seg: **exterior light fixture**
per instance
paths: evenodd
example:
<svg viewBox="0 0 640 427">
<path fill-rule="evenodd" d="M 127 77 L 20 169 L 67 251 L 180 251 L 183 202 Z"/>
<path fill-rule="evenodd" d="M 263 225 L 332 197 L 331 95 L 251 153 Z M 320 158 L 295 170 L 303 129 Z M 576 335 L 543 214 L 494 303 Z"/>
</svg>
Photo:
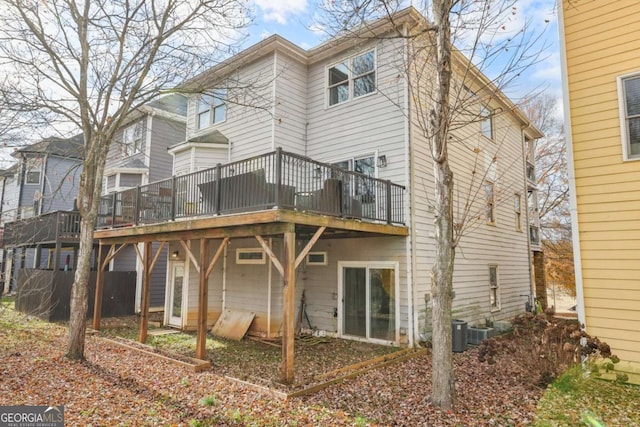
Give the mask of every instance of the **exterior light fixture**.
<svg viewBox="0 0 640 427">
<path fill-rule="evenodd" d="M 387 160 L 386 155 L 381 155 L 377 157 L 377 165 L 379 168 L 383 168 L 387 166 Z"/>
</svg>

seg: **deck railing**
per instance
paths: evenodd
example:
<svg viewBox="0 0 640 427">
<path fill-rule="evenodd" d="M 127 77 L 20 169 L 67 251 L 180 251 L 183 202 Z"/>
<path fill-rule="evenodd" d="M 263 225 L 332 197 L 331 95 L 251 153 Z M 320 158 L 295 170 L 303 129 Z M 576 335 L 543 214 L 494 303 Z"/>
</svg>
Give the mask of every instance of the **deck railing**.
<svg viewBox="0 0 640 427">
<path fill-rule="evenodd" d="M 71 241 L 79 239 L 80 227 L 80 215 L 78 212 L 66 211 L 55 211 L 26 219 L 10 222 L 5 224 L 3 236 L 3 245 L 10 245 L 33 244 L 44 242 L 54 242 L 58 240 L 62 240 Z"/>
<path fill-rule="evenodd" d="M 176 176 L 160 181 L 103 196 L 101 200 L 98 221 L 99 228 L 148 224 L 202 216 L 212 216 L 255 211 L 276 208 L 301 211 L 394 224 L 404 224 L 403 187 L 388 181 L 374 178 L 278 149 L 274 152 L 184 175 Z"/>
</svg>

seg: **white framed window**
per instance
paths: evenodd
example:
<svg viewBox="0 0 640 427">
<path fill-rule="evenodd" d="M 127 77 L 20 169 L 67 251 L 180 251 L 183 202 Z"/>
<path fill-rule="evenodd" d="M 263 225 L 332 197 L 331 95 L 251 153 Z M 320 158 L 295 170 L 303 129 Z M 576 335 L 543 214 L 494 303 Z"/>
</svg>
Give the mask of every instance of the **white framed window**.
<svg viewBox="0 0 640 427">
<path fill-rule="evenodd" d="M 499 280 L 498 273 L 498 265 L 489 265 L 489 280 L 490 302 L 490 306 L 492 311 L 500 310 Z"/>
<path fill-rule="evenodd" d="M 621 132 L 623 148 L 623 160 L 640 159 L 640 73 L 636 73 L 631 75 L 619 76 L 617 79 L 621 128 Z"/>
<path fill-rule="evenodd" d="M 482 106 L 480 113 L 480 121 L 481 131 L 482 135 L 489 139 L 494 140 L 493 117 L 493 112 L 486 107 Z"/>
<path fill-rule="evenodd" d="M 25 184 L 41 184 L 42 167 L 42 163 L 43 163 L 41 158 L 30 158 L 26 160 L 25 179 Z"/>
<path fill-rule="evenodd" d="M 521 194 L 517 193 L 516 193 L 514 197 L 514 205 L 515 221 L 516 231 L 522 232 L 522 198 Z"/>
<path fill-rule="evenodd" d="M 122 151 L 124 156 L 127 157 L 140 153 L 142 149 L 143 133 L 143 123 L 139 121 L 135 123 L 128 126 L 123 130 L 122 143 Z"/>
<path fill-rule="evenodd" d="M 486 207 L 486 220 L 488 224 L 495 224 L 495 196 L 494 185 L 492 182 L 486 181 L 484 187 L 485 187 Z"/>
<path fill-rule="evenodd" d="M 203 95 L 198 99 L 197 110 L 197 128 L 202 129 L 222 122 L 226 120 L 227 100 L 227 90 L 222 88 L 214 90 L 212 94 L 207 94 Z"/>
<path fill-rule="evenodd" d="M 328 265 L 328 259 L 327 252 L 309 252 L 306 257 L 306 264 L 312 266 L 324 266 Z"/>
<path fill-rule="evenodd" d="M 328 91 L 329 105 L 332 106 L 376 91 L 376 58 L 375 50 L 371 50 L 362 54 L 346 60 L 332 66 L 328 68 Z"/>
<path fill-rule="evenodd" d="M 260 248 L 245 248 L 241 249 L 236 249 L 236 264 L 266 264 L 266 259 L 264 250 Z"/>
</svg>

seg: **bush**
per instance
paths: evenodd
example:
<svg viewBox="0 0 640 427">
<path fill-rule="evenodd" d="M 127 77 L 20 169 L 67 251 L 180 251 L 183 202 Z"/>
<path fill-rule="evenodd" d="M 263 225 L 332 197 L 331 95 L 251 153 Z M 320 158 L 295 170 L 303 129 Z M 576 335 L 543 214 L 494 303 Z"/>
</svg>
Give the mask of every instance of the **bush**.
<svg viewBox="0 0 640 427">
<path fill-rule="evenodd" d="M 510 335 L 484 340 L 479 347 L 478 357 L 480 361 L 492 364 L 496 363 L 498 357 L 503 356 L 513 357 L 521 363 L 526 380 L 540 387 L 545 387 L 561 374 L 571 367 L 584 361 L 593 362 L 603 359 L 610 359 L 612 363 L 616 363 L 617 358 L 611 355 L 610 347 L 606 343 L 599 341 L 597 337 L 592 337 L 582 330 L 577 320 L 554 318 L 551 313 L 543 313 L 537 314 L 526 313 L 515 318 L 513 322 L 513 330 Z"/>
</svg>

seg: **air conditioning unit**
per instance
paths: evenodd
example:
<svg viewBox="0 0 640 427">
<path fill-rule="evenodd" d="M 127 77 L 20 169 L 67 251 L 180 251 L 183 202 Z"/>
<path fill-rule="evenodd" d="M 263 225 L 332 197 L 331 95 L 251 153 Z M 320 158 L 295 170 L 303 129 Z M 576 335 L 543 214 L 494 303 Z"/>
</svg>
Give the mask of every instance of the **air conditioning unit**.
<svg viewBox="0 0 640 427">
<path fill-rule="evenodd" d="M 482 340 L 493 337 L 495 334 L 494 328 L 478 327 L 467 327 L 467 343 L 474 345 L 479 345 Z"/>
</svg>

